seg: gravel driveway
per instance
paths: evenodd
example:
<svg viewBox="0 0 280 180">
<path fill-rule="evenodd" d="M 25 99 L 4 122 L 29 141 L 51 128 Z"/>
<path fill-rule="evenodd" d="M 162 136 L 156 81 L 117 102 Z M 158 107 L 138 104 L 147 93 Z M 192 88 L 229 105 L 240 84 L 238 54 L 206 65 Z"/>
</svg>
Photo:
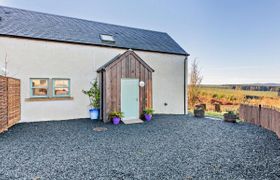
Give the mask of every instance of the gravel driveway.
<svg viewBox="0 0 280 180">
<path fill-rule="evenodd" d="M 119 125 L 105 124 L 88 120 L 76 120 L 18 124 L 5 133 L 0 135 L 0 179 L 108 179 L 227 179 L 280 179 L 280 141 L 273 132 L 245 123 L 232 124 L 210 119 L 197 119 L 190 117 L 178 115 L 157 115 L 153 121 L 135 125 Z M 93 131 L 94 127 L 107 127 L 107 131 L 99 132 Z"/>
</svg>

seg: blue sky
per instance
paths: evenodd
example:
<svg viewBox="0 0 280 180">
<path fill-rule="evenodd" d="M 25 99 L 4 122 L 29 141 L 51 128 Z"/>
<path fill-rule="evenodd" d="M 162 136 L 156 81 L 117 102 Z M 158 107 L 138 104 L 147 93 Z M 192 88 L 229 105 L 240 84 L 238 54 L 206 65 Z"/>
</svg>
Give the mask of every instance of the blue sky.
<svg viewBox="0 0 280 180">
<path fill-rule="evenodd" d="M 273 82 L 280 83 L 280 0 L 143 0 L 139 1 L 125 0 L 46 0 L 0 0 L 1 5 L 33 10 L 103 22 L 168 32 L 187 52 L 191 54 L 190 62 L 197 57 L 204 78 L 202 83 L 207 84 L 240 83 L 250 83 Z"/>
</svg>

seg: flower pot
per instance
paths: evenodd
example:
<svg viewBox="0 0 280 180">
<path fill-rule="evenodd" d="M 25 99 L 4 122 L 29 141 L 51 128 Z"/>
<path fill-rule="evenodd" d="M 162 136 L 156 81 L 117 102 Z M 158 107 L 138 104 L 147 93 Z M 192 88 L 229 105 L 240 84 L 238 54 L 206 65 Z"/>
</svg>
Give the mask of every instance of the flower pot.
<svg viewBox="0 0 280 180">
<path fill-rule="evenodd" d="M 113 119 L 112 120 L 114 125 L 118 125 L 120 122 L 120 118 L 118 117 L 113 117 Z"/>
<path fill-rule="evenodd" d="M 100 110 L 95 108 L 94 109 L 90 109 L 89 111 L 90 113 L 90 117 L 92 120 L 96 120 L 99 119 L 99 112 Z"/>
<path fill-rule="evenodd" d="M 204 118 L 205 117 L 205 113 L 204 109 L 195 109 L 194 112 L 194 116 L 198 118 Z"/>
<path fill-rule="evenodd" d="M 226 113 L 225 115 L 224 113 L 224 121 L 227 122 L 235 123 L 238 118 L 237 115 L 233 114 Z"/>
<path fill-rule="evenodd" d="M 144 114 L 145 119 L 146 121 L 150 121 L 152 119 L 152 115 L 150 114 Z"/>
</svg>

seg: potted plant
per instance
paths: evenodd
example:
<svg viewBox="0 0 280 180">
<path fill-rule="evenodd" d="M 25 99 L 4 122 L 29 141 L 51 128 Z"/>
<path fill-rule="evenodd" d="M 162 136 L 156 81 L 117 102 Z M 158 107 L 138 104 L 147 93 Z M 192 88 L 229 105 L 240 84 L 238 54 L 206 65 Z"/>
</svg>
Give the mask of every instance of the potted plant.
<svg viewBox="0 0 280 180">
<path fill-rule="evenodd" d="M 230 122 L 235 123 L 238 118 L 236 114 L 232 111 L 228 111 L 228 112 L 224 114 L 224 121 L 226 122 Z"/>
<path fill-rule="evenodd" d="M 109 114 L 109 118 L 112 120 L 113 124 L 118 125 L 120 122 L 121 118 L 123 118 L 124 117 L 123 112 L 114 111 Z"/>
<path fill-rule="evenodd" d="M 206 117 L 205 116 L 205 110 L 203 105 L 196 105 L 194 111 L 194 116 L 200 118 Z"/>
<path fill-rule="evenodd" d="M 146 121 L 150 121 L 152 119 L 152 115 L 154 112 L 155 111 L 151 108 L 147 108 L 143 110 L 143 113 Z"/>
<path fill-rule="evenodd" d="M 90 113 L 90 118 L 94 120 L 99 119 L 100 109 L 100 89 L 98 85 L 97 79 L 95 79 L 94 82 L 91 83 L 91 87 L 88 91 L 84 90 L 81 91 L 89 97 L 90 104 L 90 108 L 91 107 L 89 111 Z"/>
</svg>

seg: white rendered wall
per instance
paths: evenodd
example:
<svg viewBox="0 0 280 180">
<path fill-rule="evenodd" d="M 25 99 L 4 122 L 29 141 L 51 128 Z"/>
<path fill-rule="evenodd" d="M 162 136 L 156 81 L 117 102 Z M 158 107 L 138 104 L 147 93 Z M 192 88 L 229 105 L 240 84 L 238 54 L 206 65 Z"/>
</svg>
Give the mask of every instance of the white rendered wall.
<svg viewBox="0 0 280 180">
<path fill-rule="evenodd" d="M 97 75 L 96 70 L 101 66 L 119 54 L 124 52 L 124 49 L 108 48 L 93 46 L 82 45 L 44 41 L 24 39 L 4 37 L 0 37 L 0 68 L 3 64 L 6 51 L 8 58 L 8 66 L 9 76 L 21 79 L 21 109 L 22 117 L 21 122 L 26 122 L 52 120 L 61 120 L 81 118 L 85 118 L 89 117 L 88 110 L 88 99 L 81 91 L 90 87 L 90 83 Z M 156 113 L 175 114 L 184 114 L 184 56 L 140 51 L 135 51 L 139 56 L 155 70 L 153 74 L 153 105 Z M 30 98 L 30 78 L 71 78 L 71 96 L 75 99 L 71 100 L 30 102 L 25 100 Z M 169 105 L 164 106 L 164 102 Z"/>
</svg>

